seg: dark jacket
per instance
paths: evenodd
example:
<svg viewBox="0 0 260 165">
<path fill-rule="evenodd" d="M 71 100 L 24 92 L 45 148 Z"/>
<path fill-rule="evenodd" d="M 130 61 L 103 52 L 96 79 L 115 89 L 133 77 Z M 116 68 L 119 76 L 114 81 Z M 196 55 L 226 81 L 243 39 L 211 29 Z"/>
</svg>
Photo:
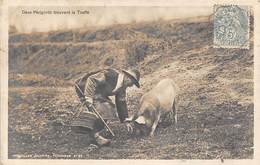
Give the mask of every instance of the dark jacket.
<svg viewBox="0 0 260 165">
<path fill-rule="evenodd" d="M 115 96 L 116 109 L 117 109 L 118 116 L 121 122 L 122 122 L 128 117 L 128 113 L 126 101 L 126 88 L 122 87 L 115 92 L 113 94 L 112 90 L 116 87 L 120 71 L 115 69 L 103 69 L 105 70 L 101 70 L 89 73 L 86 74 L 75 82 L 81 90 L 82 91 L 81 93 L 77 87 L 75 87 L 77 94 L 81 100 L 84 100 L 84 95 L 83 97 L 82 92 L 89 97 L 91 97 L 94 99 L 104 98 L 105 99 L 109 97 L 107 96 Z M 91 81 L 91 84 L 88 82 Z"/>
</svg>

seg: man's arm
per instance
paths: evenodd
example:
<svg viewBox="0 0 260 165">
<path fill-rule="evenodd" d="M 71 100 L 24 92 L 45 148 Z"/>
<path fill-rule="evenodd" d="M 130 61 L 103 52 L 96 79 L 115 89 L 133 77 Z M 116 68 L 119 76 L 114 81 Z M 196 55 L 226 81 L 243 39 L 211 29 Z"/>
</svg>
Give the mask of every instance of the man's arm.
<svg viewBox="0 0 260 165">
<path fill-rule="evenodd" d="M 97 75 L 96 76 L 94 76 L 90 79 L 94 80 L 96 77 L 97 76 L 97 80 L 95 80 L 101 83 L 105 81 L 105 78 L 100 75 L 99 73 L 103 71 L 100 70 L 98 71 L 90 72 L 85 74 L 81 77 L 76 80 L 75 83 L 75 89 L 77 94 L 81 101 L 81 102 L 85 102 L 86 101 L 84 95 L 85 95 L 85 91 L 86 83 L 88 79 L 89 78 L 93 75 Z"/>
<path fill-rule="evenodd" d="M 119 91 L 118 92 L 115 97 L 116 107 L 117 107 L 117 111 L 120 121 L 120 122 L 124 122 L 125 118 L 129 117 L 128 116 L 128 111 L 126 101 L 126 89 L 123 89 Z"/>
<path fill-rule="evenodd" d="M 107 71 L 104 70 L 102 71 L 101 71 L 97 73 L 90 76 L 89 75 L 89 79 L 91 79 L 93 81 L 98 84 L 104 84 L 106 81 L 105 72 Z"/>
<path fill-rule="evenodd" d="M 86 100 L 88 100 L 87 98 L 93 98 L 95 95 L 95 90 L 100 87 L 99 86 L 104 84 L 106 80 L 105 76 L 103 71 L 101 71 L 97 73 L 89 76 L 86 82 L 85 89 L 85 94 Z"/>
</svg>

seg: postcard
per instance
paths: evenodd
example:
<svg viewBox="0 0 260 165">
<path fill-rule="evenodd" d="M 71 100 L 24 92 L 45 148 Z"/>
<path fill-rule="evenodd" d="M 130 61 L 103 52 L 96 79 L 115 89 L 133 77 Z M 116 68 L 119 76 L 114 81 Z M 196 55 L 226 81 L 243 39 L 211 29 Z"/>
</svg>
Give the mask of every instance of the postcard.
<svg viewBox="0 0 260 165">
<path fill-rule="evenodd" d="M 1 1 L 0 15 L 1 19 L 1 149 L 1 164 L 36 164 L 49 163 L 53 164 L 118 163 L 140 164 L 145 163 L 194 163 L 259 164 L 259 132 L 256 127 L 259 122 L 259 64 L 259 1 L 223 1 L 219 2 L 205 1 L 190 2 L 177 0 L 173 1 L 99 1 L 95 2 L 89 1 L 14 1 Z"/>
</svg>

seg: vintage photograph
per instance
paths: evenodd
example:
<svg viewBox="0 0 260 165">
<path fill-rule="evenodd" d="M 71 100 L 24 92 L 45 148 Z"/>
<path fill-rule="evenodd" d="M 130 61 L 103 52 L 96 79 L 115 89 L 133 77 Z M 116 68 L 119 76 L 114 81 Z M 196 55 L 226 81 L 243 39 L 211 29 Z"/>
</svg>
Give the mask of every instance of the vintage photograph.
<svg viewBox="0 0 260 165">
<path fill-rule="evenodd" d="M 188 159 L 254 159 L 254 13 L 251 5 L 217 5 L 207 6 L 95 6 L 9 6 L 8 11 L 9 29 L 8 36 L 8 159 L 136 159 L 146 160 L 155 159 L 165 160 Z"/>
</svg>

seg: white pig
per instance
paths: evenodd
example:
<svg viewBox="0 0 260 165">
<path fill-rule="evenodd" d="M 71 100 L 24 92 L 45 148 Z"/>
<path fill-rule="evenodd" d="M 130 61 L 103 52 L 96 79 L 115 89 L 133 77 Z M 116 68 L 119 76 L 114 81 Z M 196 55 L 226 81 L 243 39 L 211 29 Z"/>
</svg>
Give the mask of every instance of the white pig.
<svg viewBox="0 0 260 165">
<path fill-rule="evenodd" d="M 162 80 L 151 90 L 143 95 L 140 101 L 140 109 L 134 115 L 124 121 L 129 122 L 133 122 L 137 132 L 135 133 L 140 134 L 141 130 L 143 134 L 148 134 L 148 132 L 150 136 L 153 136 L 155 130 L 160 120 L 163 120 L 166 116 L 170 115 L 170 118 L 173 124 L 174 122 L 176 127 L 177 125 L 177 115 L 175 107 L 175 100 L 177 91 L 176 86 L 172 79 L 167 78 Z M 133 130 L 132 126 L 130 130 Z"/>
</svg>

